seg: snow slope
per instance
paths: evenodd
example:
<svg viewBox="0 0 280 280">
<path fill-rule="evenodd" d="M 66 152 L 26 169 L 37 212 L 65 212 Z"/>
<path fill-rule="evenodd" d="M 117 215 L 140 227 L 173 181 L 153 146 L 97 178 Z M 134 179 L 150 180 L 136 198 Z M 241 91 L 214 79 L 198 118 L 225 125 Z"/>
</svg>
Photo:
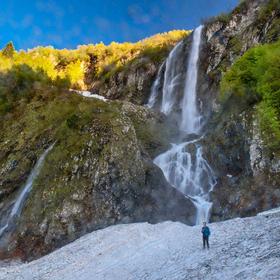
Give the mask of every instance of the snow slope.
<svg viewBox="0 0 280 280">
<path fill-rule="evenodd" d="M 267 279 L 280 279 L 280 211 L 274 212 L 249 218 L 229 220 L 224 222 L 210 224 L 211 233 L 210 242 L 211 247 L 209 251 L 202 249 L 200 226 L 190 227 L 180 223 L 172 222 L 166 222 L 154 225 L 144 223 L 112 226 L 86 235 L 72 243 L 40 259 L 27 264 L 0 268 L 0 279 L 23 280 L 68 280 L 115 279 L 119 280 L 130 279 L 221 279 L 225 280 L 234 279 Z"/>
</svg>

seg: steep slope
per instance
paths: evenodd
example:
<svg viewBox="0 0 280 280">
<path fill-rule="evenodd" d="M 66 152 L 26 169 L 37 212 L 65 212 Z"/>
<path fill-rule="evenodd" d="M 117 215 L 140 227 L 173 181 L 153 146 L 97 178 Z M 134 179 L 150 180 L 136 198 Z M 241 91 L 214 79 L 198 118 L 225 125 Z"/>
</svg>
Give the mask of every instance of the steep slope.
<svg viewBox="0 0 280 280">
<path fill-rule="evenodd" d="M 22 188 L 26 177 L 29 173 L 27 168 L 32 168 L 36 158 L 46 147 L 55 142 L 53 149 L 48 155 L 41 171 L 33 184 L 31 192 L 16 223 L 16 229 L 10 235 L 9 239 L 2 238 L 3 253 L 18 254 L 25 258 L 32 258 L 37 257 L 73 240 L 87 232 L 113 224 L 140 221 L 156 222 L 168 219 L 193 223 L 194 207 L 184 196 L 168 185 L 160 170 L 154 166 L 148 153 L 150 145 L 160 147 L 164 142 L 158 144 L 153 137 L 161 134 L 163 138 L 169 137 L 164 119 L 145 108 L 134 105 L 115 101 L 108 102 L 71 95 L 67 95 L 62 99 L 58 98 L 46 105 L 37 107 L 34 111 L 34 103 L 28 104 L 33 109 L 25 111 L 15 128 L 20 131 L 20 138 L 9 138 L 9 126 L 2 132 L 4 136 L 3 149 L 6 161 L 2 171 L 2 223 L 12 204 L 17 190 Z M 52 114 L 52 110 L 58 107 L 67 111 L 63 115 L 59 111 L 59 118 Z M 45 112 L 50 112 L 49 117 Z M 9 245 L 6 249 L 7 241 Z"/>
<path fill-rule="evenodd" d="M 217 208 L 214 208 L 214 214 L 230 217 L 234 215 L 248 215 L 253 214 L 264 209 L 279 206 L 280 202 L 280 191 L 279 186 L 280 182 L 279 132 L 280 123 L 279 118 L 279 90 L 280 66 L 279 59 L 280 51 L 278 43 L 255 47 L 244 54 L 223 77 L 222 90 L 223 94 L 222 109 L 215 117 L 211 131 L 205 143 L 209 148 L 209 154 L 217 172 L 221 176 L 221 180 L 213 194 Z"/>
<path fill-rule="evenodd" d="M 64 279 L 69 280 L 79 279 L 84 280 L 93 279 L 185 279 L 243 279 L 275 280 L 279 279 L 280 235 L 279 231 L 280 221 L 279 209 L 273 214 L 266 214 L 251 218 L 237 219 L 211 224 L 210 250 L 203 250 L 200 234 L 200 226 L 191 227 L 178 223 L 167 222 L 155 225 L 145 223 L 113 226 L 87 235 L 45 257 L 27 264 L 12 266 L 0 269 L 0 279 L 10 280 L 19 278 L 23 280 L 47 279 L 58 280 Z"/>
<path fill-rule="evenodd" d="M 65 89 L 71 88 L 84 90 L 88 89 L 105 96 L 109 99 L 118 99 L 127 100 L 136 104 L 143 104 L 148 97 L 153 79 L 160 65 L 174 45 L 183 38 L 187 36 L 190 32 L 185 30 L 175 30 L 164 33 L 158 34 L 135 43 L 120 43 L 112 42 L 109 46 L 102 43 L 79 46 L 77 49 L 69 50 L 67 49 L 59 50 L 52 47 L 38 47 L 24 51 L 15 51 L 11 42 L 0 52 L 0 118 L 4 114 L 11 111 L 15 107 L 21 105 L 17 99 L 31 99 L 43 93 L 47 95 L 50 93 L 55 92 L 54 88 Z"/>
</svg>

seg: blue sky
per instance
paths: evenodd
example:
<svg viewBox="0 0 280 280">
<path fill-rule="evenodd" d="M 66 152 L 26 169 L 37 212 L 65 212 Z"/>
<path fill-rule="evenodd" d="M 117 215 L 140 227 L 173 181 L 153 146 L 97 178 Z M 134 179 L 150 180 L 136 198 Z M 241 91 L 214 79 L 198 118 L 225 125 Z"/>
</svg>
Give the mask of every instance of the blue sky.
<svg viewBox="0 0 280 280">
<path fill-rule="evenodd" d="M 16 49 L 25 49 L 40 45 L 52 45 L 57 48 L 74 48 L 78 45 L 92 43 L 97 43 L 101 41 L 107 44 L 113 41 L 121 42 L 128 41 L 135 41 L 160 32 L 168 31 L 174 29 L 192 29 L 200 23 L 201 19 L 218 14 L 222 12 L 231 10 L 238 2 L 238 0 L 119 0 L 18 0 L 0 0 L 0 47 L 2 47 L 9 41 L 13 41 Z"/>
</svg>

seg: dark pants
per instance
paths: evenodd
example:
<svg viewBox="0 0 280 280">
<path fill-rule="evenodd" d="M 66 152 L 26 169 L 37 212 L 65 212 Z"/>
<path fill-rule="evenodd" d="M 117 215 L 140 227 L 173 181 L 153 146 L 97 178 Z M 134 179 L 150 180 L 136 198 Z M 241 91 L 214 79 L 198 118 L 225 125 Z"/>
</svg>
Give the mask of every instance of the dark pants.
<svg viewBox="0 0 280 280">
<path fill-rule="evenodd" d="M 207 236 L 203 236 L 203 248 L 205 249 L 206 244 L 208 249 L 209 249 L 209 237 Z"/>
</svg>

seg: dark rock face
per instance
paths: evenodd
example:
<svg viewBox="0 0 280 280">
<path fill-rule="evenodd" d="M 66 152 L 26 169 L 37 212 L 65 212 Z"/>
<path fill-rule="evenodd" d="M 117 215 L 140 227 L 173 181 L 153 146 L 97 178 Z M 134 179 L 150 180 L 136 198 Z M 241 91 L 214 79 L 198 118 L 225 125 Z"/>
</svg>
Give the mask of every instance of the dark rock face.
<svg viewBox="0 0 280 280">
<path fill-rule="evenodd" d="M 220 122 L 218 126 L 213 128 L 213 132 L 209 134 L 205 141 L 205 147 L 207 147 L 207 156 L 218 177 L 218 182 L 212 194 L 213 203 L 212 220 L 221 220 L 239 216 L 250 216 L 264 210 L 279 206 L 280 202 L 280 190 L 279 186 L 280 182 L 280 159 L 271 154 L 262 141 L 256 113 L 253 109 L 239 114 L 232 114 L 225 120 Z"/>
<path fill-rule="evenodd" d="M 111 76 L 103 83 L 93 82 L 89 87 L 92 91 L 112 100 L 125 100 L 138 105 L 142 105 L 147 103 L 151 93 L 151 87 L 160 69 L 161 71 L 161 83 L 163 80 L 165 69 L 165 57 L 154 61 L 145 57 L 143 57 L 138 59 L 127 68 L 115 73 Z M 188 54 L 192 36 L 187 36 L 183 39 L 183 43 L 180 52 L 182 53 L 181 57 L 182 59 L 177 62 L 176 66 L 181 72 L 183 76 L 179 78 L 183 81 L 186 71 Z M 178 97 L 181 95 L 184 87 L 184 82 L 182 82 L 178 89 Z M 170 51 L 172 50 L 174 46 L 170 46 Z"/>
<path fill-rule="evenodd" d="M 109 99 L 127 100 L 135 104 L 141 105 L 147 103 L 153 81 L 159 68 L 159 64 L 151 61 L 139 61 L 143 65 L 137 66 L 133 66 L 127 71 L 122 71 L 110 77 L 108 82 L 104 84 L 98 89 L 98 93 L 103 96 Z"/>
</svg>

